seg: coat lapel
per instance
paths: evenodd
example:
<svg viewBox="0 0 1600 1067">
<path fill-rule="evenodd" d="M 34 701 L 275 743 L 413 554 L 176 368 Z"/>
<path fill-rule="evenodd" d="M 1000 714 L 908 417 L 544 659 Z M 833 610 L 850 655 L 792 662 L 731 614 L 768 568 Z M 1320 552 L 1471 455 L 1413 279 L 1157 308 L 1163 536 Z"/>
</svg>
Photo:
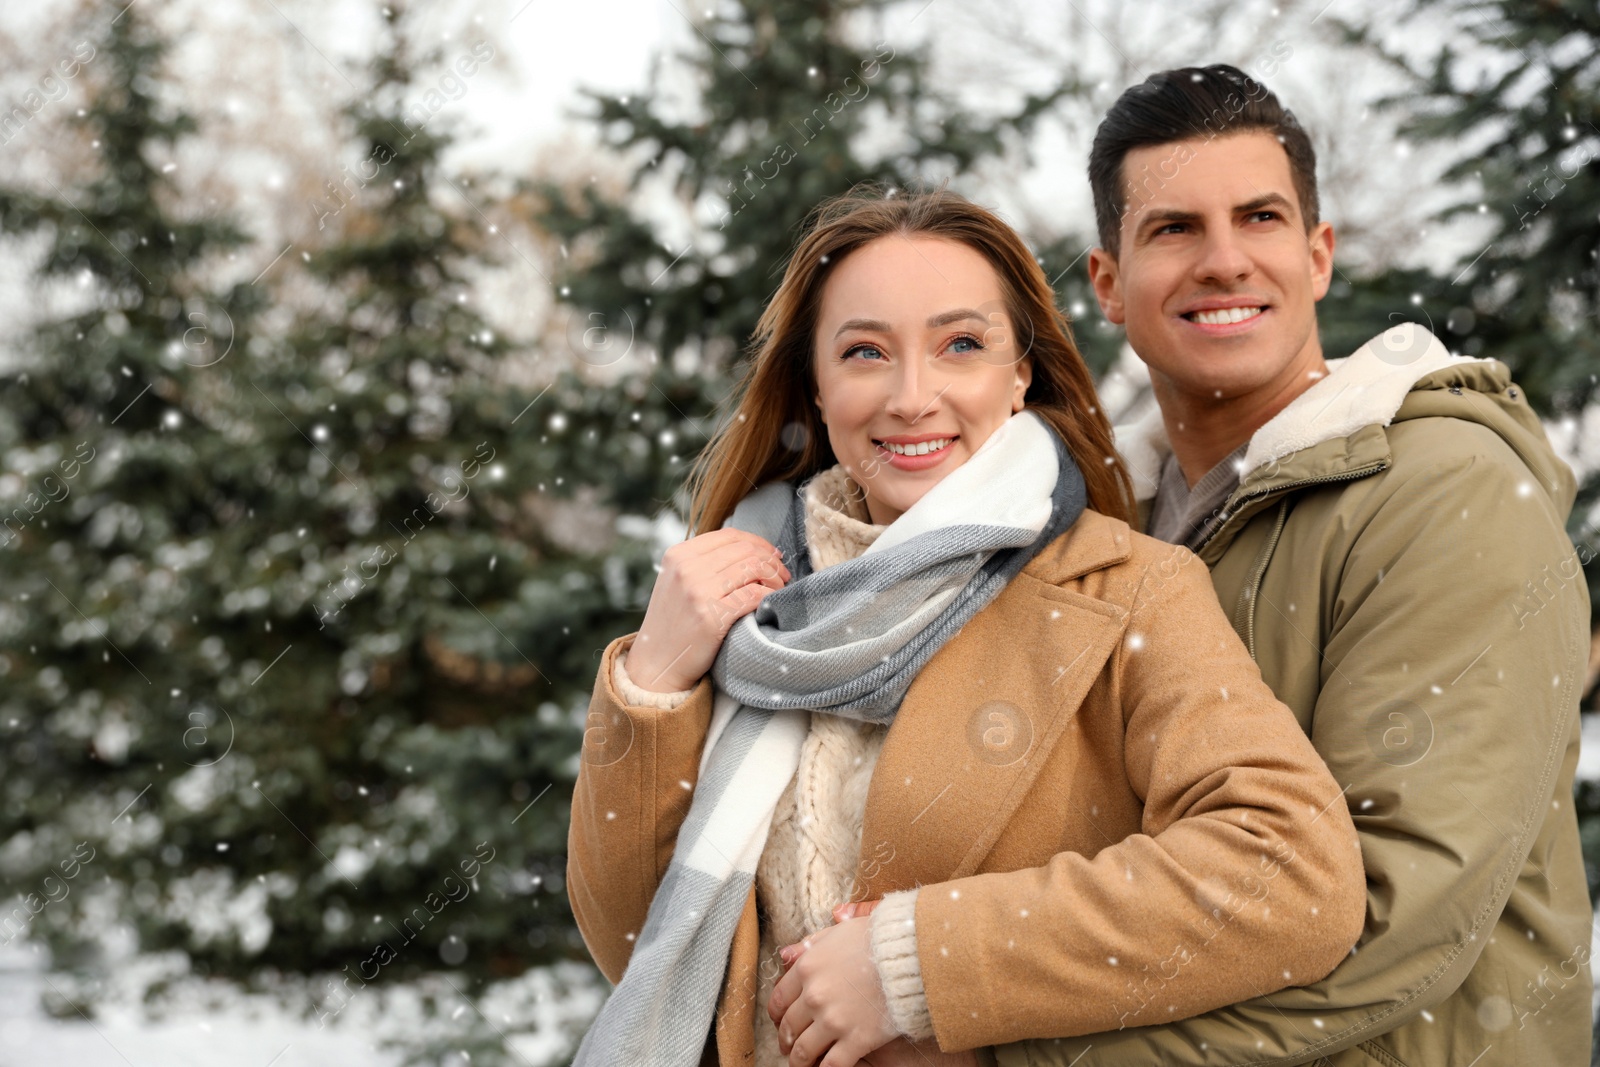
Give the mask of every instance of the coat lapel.
<svg viewBox="0 0 1600 1067">
<path fill-rule="evenodd" d="M 1069 532 L 1046 549 L 929 661 L 907 693 L 886 738 L 870 783 L 865 810 L 856 899 L 874 899 L 886 892 L 968 876 L 978 869 L 1062 736 L 1121 637 L 1126 615 L 1119 606 L 1061 587 L 1060 583 L 1128 557 L 1127 526 L 1087 511 Z"/>
</svg>

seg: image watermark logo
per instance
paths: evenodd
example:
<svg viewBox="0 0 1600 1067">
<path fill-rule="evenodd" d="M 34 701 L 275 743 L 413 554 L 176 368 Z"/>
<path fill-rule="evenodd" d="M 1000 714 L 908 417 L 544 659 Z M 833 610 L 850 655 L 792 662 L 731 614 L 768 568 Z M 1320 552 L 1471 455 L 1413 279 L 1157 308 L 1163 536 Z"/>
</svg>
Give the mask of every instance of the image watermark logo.
<svg viewBox="0 0 1600 1067">
<path fill-rule="evenodd" d="M 620 709 L 591 709 L 587 714 L 582 743 L 582 758 L 584 763 L 599 767 L 608 766 L 622 759 L 630 751 L 634 735 L 634 725 L 630 716 Z"/>
<path fill-rule="evenodd" d="M 585 314 L 573 314 L 568 317 L 566 334 L 569 350 L 586 364 L 597 367 L 610 366 L 623 358 L 632 350 L 635 334 L 635 324 L 629 312 L 622 312 L 622 323 L 614 323 L 613 318 L 597 311 L 592 311 Z"/>
<path fill-rule="evenodd" d="M 186 320 L 188 324 L 182 335 L 181 352 L 174 349 L 174 354 L 190 367 L 205 368 L 219 363 L 230 354 L 235 340 L 235 328 L 231 315 L 222 307 L 199 306 L 188 309 Z"/>
<path fill-rule="evenodd" d="M 1406 322 L 1389 329 L 1368 343 L 1368 349 L 1383 362 L 1393 366 L 1406 366 L 1414 363 L 1425 355 L 1433 345 L 1433 334 L 1414 323 Z"/>
<path fill-rule="evenodd" d="M 1374 711 L 1369 718 L 1365 730 L 1367 742 L 1375 758 L 1393 767 L 1404 767 L 1417 763 L 1427 755 L 1433 745 L 1435 737 L 1434 724 L 1425 711 L 1413 702 L 1399 699 Z"/>
<path fill-rule="evenodd" d="M 855 75 L 847 76 L 836 90 L 828 92 L 810 113 L 789 119 L 788 126 L 798 135 L 796 143 L 802 148 L 817 138 L 847 107 L 865 100 L 870 92 L 870 83 L 881 74 L 883 66 L 895 58 L 896 52 L 886 41 L 874 45 L 874 58 L 868 58 L 860 64 Z M 754 166 L 746 166 L 739 180 L 729 180 L 724 192 L 729 205 L 716 224 L 721 229 L 765 188 L 767 182 L 776 179 L 782 168 L 798 158 L 799 154 L 789 140 L 775 145 L 769 154 Z"/>
<path fill-rule="evenodd" d="M 326 980 L 320 1003 L 314 1001 L 318 1029 L 324 1028 L 330 1019 L 337 1016 L 368 983 L 378 978 L 383 968 L 396 959 L 450 903 L 465 901 L 477 887 L 476 882 L 482 868 L 495 860 L 496 852 L 485 840 L 475 847 L 474 855 L 458 861 L 459 875 L 454 871 L 441 878 L 440 891 L 429 891 L 421 903 L 403 917 L 400 926 L 389 924 L 398 936 L 398 947 L 385 940 L 381 941 L 355 965 L 354 974 L 348 964 L 342 970 L 342 980 Z M 448 966 L 457 966 L 466 959 L 466 944 L 454 936 L 445 939 L 440 948 L 441 959 Z"/>
<path fill-rule="evenodd" d="M 18 103 L 0 113 L 0 144 L 9 144 L 22 133 L 30 122 L 51 103 L 66 97 L 68 90 L 67 82 L 76 76 L 84 66 L 93 60 L 98 52 L 89 40 L 82 40 L 72 47 L 70 54 L 59 58 L 38 83 L 25 91 Z"/>
<path fill-rule="evenodd" d="M 1024 710 L 1016 704 L 1002 700 L 992 700 L 977 707 L 967 721 L 966 736 L 970 750 L 983 762 L 998 766 L 1008 766 L 1024 758 L 1032 746 L 1034 732 L 1031 720 Z"/>
<path fill-rule="evenodd" d="M 344 607 L 377 578 L 383 567 L 399 557 L 399 550 L 393 547 L 393 542 L 383 542 L 356 565 L 356 573 L 352 574 L 348 565 L 343 567 L 343 578 L 337 582 L 329 581 L 312 606 L 321 623 L 318 630 L 325 629 L 328 621 L 337 617 Z M 481 442 L 475 450 L 474 457 L 459 464 L 463 478 L 453 485 L 445 485 L 443 493 L 431 492 L 426 494 L 423 505 L 416 508 L 402 520 L 402 526 L 394 528 L 401 533 L 408 545 L 448 504 L 458 502 L 466 497 L 470 490 L 468 482 L 479 474 L 494 459 L 497 452 L 486 442 Z M 486 447 L 490 451 L 486 457 L 481 454 Z"/>
<path fill-rule="evenodd" d="M 58 903 L 70 896 L 71 888 L 69 884 L 96 855 L 94 848 L 86 841 L 76 845 L 71 856 L 57 864 L 58 874 L 53 871 L 41 880 L 40 891 L 18 895 L 19 903 L 8 915 L 0 916 L 0 944 L 8 944 L 27 929 L 34 919 L 53 903 Z"/>
<path fill-rule="evenodd" d="M 23 530 L 51 504 L 63 502 L 71 493 L 70 481 L 77 477 L 84 466 L 95 458 L 97 451 L 86 442 L 81 442 L 75 447 L 74 456 L 58 461 L 55 472 L 43 476 L 36 487 L 26 493 L 16 505 L 6 510 L 0 503 L 0 523 L 7 536 L 0 540 L 0 545 L 13 545 Z M 13 497 L 22 484 L 15 474 L 0 475 L 0 497 L 8 498 Z"/>
<path fill-rule="evenodd" d="M 187 720 L 192 724 L 182 733 L 182 743 L 186 751 L 201 758 L 183 761 L 192 767 L 210 767 L 220 762 L 230 753 L 235 737 L 235 727 L 230 714 L 224 709 L 219 709 L 227 723 L 226 741 L 221 744 L 221 754 L 211 755 L 217 750 L 216 738 L 212 738 L 211 731 L 217 724 L 214 717 L 201 710 L 188 711 Z"/>
<path fill-rule="evenodd" d="M 470 51 L 459 56 L 415 102 L 404 110 L 394 132 L 404 137 L 398 142 L 402 147 L 412 141 L 435 115 L 449 103 L 465 96 L 469 87 L 466 79 L 473 77 L 482 65 L 495 58 L 495 49 L 487 40 L 472 44 Z M 342 178 L 324 180 L 327 201 L 311 200 L 309 205 L 320 231 L 379 176 L 382 168 L 398 157 L 395 148 L 388 143 L 377 142 L 365 160 L 357 164 L 353 173 L 348 166 L 341 168 Z"/>
</svg>

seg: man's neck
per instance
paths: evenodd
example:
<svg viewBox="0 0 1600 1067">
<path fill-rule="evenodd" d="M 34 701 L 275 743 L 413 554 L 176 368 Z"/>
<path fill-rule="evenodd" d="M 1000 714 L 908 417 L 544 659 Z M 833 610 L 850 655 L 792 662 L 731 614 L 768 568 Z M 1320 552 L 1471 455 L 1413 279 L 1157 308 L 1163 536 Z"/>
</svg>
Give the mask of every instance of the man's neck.
<svg viewBox="0 0 1600 1067">
<path fill-rule="evenodd" d="M 1158 402 L 1173 453 L 1191 489 L 1210 470 L 1253 436 L 1255 432 L 1288 404 L 1329 373 L 1319 345 L 1314 343 L 1276 379 L 1246 394 L 1222 399 L 1186 391 L 1166 375 L 1152 374 L 1152 388 Z"/>
</svg>

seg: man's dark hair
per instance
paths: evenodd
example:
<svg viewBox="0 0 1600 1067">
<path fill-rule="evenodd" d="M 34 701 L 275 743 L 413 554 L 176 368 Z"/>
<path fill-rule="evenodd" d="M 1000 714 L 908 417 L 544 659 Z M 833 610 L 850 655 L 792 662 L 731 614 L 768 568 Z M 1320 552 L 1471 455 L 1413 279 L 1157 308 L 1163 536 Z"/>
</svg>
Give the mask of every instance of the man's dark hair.
<svg viewBox="0 0 1600 1067">
<path fill-rule="evenodd" d="M 1146 188 L 1153 180 L 1158 188 L 1177 172 L 1147 175 L 1142 183 L 1123 173 L 1125 156 L 1133 149 L 1258 130 L 1274 134 L 1287 153 L 1295 189 L 1308 233 L 1319 220 L 1314 150 L 1306 133 L 1294 117 L 1265 86 L 1234 66 L 1220 64 L 1162 71 L 1124 92 L 1108 112 L 1096 131 L 1088 165 L 1100 245 L 1113 255 L 1119 255 L 1121 221 L 1130 188 Z"/>
</svg>

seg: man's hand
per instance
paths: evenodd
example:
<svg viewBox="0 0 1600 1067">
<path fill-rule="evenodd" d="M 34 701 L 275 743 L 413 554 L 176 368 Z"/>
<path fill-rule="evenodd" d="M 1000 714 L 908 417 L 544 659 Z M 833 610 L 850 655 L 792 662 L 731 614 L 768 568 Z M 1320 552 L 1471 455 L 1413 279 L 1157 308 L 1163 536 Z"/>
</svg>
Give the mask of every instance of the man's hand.
<svg viewBox="0 0 1600 1067">
<path fill-rule="evenodd" d="M 790 1067 L 853 1067 L 865 1057 L 900 1036 L 888 1014 L 886 998 L 871 955 L 869 921 L 863 916 L 820 930 L 800 943 L 780 950 L 788 969 L 773 991 L 767 1010 L 777 1029 L 780 1051 L 788 1056 Z"/>
<path fill-rule="evenodd" d="M 862 1059 L 860 1063 L 869 1067 L 978 1067 L 980 1061 L 973 1050 L 951 1053 L 941 1052 L 934 1040 L 912 1043 L 905 1036 L 900 1036 Z"/>
</svg>

